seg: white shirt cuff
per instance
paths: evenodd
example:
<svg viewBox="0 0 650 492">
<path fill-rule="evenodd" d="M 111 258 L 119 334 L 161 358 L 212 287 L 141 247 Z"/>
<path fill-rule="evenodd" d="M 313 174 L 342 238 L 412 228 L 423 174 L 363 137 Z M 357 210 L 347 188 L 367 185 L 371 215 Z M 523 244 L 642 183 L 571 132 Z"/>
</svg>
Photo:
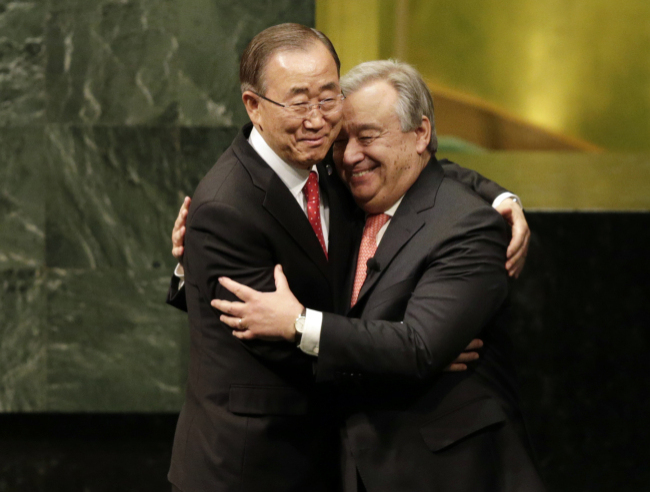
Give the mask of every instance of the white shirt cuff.
<svg viewBox="0 0 650 492">
<path fill-rule="evenodd" d="M 183 287 L 184 283 L 184 271 L 183 267 L 181 263 L 178 263 L 174 271 L 174 275 L 180 279 L 178 288 L 179 290 Z"/>
<path fill-rule="evenodd" d="M 520 198 L 516 195 L 512 193 L 508 192 L 504 192 L 496 197 L 496 198 L 493 202 L 492 206 L 495 208 L 499 206 L 503 201 L 509 198 L 516 198 L 519 202 L 520 205 L 523 209 L 523 204 Z"/>
<path fill-rule="evenodd" d="M 306 314 L 304 328 L 299 348 L 308 355 L 318 356 L 319 352 L 320 339 L 323 317 L 323 313 L 309 309 L 306 309 Z"/>
</svg>

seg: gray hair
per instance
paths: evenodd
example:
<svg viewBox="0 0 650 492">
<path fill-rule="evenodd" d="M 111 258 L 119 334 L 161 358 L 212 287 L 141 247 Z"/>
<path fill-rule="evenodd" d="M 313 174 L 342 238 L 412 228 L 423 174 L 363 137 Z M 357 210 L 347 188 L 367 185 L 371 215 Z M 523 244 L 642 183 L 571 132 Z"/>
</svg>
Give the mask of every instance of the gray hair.
<svg viewBox="0 0 650 492">
<path fill-rule="evenodd" d="M 403 132 L 409 132 L 420 126 L 423 116 L 427 116 L 431 123 L 432 130 L 431 139 L 427 148 L 433 155 L 437 151 L 438 143 L 435 128 L 434 110 L 432 96 L 426 84 L 417 70 L 406 63 L 391 59 L 365 62 L 358 65 L 351 69 L 346 75 L 341 78 L 341 86 L 343 93 L 347 96 L 360 89 L 364 86 L 372 82 L 383 80 L 391 84 L 398 94 L 398 98 L 395 109 Z"/>
</svg>

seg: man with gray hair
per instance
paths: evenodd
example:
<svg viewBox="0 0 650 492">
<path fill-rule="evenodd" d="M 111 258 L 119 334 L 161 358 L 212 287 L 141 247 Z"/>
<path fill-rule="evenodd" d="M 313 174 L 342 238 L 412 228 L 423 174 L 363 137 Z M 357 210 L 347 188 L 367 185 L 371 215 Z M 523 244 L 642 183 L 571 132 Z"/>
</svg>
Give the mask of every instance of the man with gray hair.
<svg viewBox="0 0 650 492">
<path fill-rule="evenodd" d="M 432 98 L 417 70 L 396 61 L 363 62 L 342 79 L 344 124 L 333 148 L 336 169 L 365 215 L 363 233 L 357 245 L 356 265 L 346 287 L 348 310 L 346 316 L 310 309 L 294 297 L 280 267 L 275 267 L 276 292 L 261 293 L 225 277 L 218 281 L 238 297 L 240 301 L 213 300 L 212 305 L 224 313 L 221 318 L 240 340 L 279 339 L 298 343 L 302 351 L 317 358 L 316 381 L 335 384 L 338 389 L 338 406 L 344 418 L 346 489 L 372 492 L 479 491 L 544 491 L 533 463 L 516 394 L 504 313 L 508 289 L 505 262 L 509 234 L 504 220 L 471 190 L 446 176 L 437 157 Z M 443 372 L 444 367 L 476 336 L 486 341 L 486 349 L 480 360 L 466 372 Z"/>
<path fill-rule="evenodd" d="M 297 24 L 284 24 L 270 27 L 255 36 L 242 55 L 240 70 L 242 98 L 250 120 L 197 187 L 187 217 L 186 254 L 183 261 L 185 284 L 178 292 L 179 278 L 173 281 L 169 302 L 188 311 L 190 330 L 189 372 L 185 399 L 176 430 L 169 476 L 174 491 L 189 492 L 214 491 L 293 491 L 328 492 L 339 489 L 339 437 L 329 391 L 314 384 L 313 359 L 289 342 L 237 341 L 210 306 L 210 298 L 228 296 L 217 280 L 226 275 L 261 291 L 274 290 L 273 266 L 283 264 L 288 281 L 301 302 L 323 311 L 344 312 L 344 284 L 354 252 L 354 203 L 341 181 L 322 163 L 342 125 L 342 96 L 339 83 L 339 61 L 331 42 L 317 30 Z M 493 200 L 504 190 L 467 170 L 452 165 L 453 172 L 469 177 L 469 184 L 487 185 L 486 199 Z"/>
</svg>

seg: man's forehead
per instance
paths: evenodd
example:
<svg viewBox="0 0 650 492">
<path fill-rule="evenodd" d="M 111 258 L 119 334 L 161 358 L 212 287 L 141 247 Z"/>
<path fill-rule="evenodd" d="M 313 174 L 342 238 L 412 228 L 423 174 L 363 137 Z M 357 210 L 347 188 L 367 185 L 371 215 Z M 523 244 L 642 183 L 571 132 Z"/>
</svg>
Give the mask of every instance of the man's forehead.
<svg viewBox="0 0 650 492">
<path fill-rule="evenodd" d="M 277 54 L 265 68 L 266 88 L 280 94 L 285 97 L 305 94 L 311 97 L 327 91 L 340 92 L 339 78 L 334 61 L 328 51 L 312 52 L 295 51 Z M 290 57 L 297 54 L 297 57 Z M 291 56 L 288 58 L 282 57 Z"/>
<path fill-rule="evenodd" d="M 343 124 L 350 133 L 356 133 L 373 130 L 384 130 L 388 126 L 392 126 L 399 123 L 399 118 L 395 107 L 396 99 L 391 92 L 388 93 L 388 98 L 385 91 L 378 91 L 376 90 L 386 83 L 383 81 L 378 81 L 366 85 L 348 95 L 343 104 Z M 389 89 L 394 90 L 390 85 Z"/>
</svg>

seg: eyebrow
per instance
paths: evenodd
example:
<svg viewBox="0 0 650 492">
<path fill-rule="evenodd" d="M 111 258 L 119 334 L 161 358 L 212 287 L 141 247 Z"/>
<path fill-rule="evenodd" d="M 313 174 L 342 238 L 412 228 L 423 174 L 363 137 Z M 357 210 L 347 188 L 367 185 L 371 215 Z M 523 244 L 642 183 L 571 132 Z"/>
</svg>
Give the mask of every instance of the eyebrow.
<svg viewBox="0 0 650 492">
<path fill-rule="evenodd" d="M 374 124 L 367 123 L 369 124 L 365 124 L 355 125 L 353 126 L 353 130 L 357 132 L 361 132 L 367 130 L 373 130 L 380 131 L 383 129 L 379 126 Z"/>
<path fill-rule="evenodd" d="M 291 95 L 295 95 L 308 94 L 310 90 L 306 87 L 293 87 L 289 90 Z M 337 83 L 331 82 L 324 85 L 319 88 L 320 92 L 331 90 L 336 90 L 338 87 Z"/>
</svg>

